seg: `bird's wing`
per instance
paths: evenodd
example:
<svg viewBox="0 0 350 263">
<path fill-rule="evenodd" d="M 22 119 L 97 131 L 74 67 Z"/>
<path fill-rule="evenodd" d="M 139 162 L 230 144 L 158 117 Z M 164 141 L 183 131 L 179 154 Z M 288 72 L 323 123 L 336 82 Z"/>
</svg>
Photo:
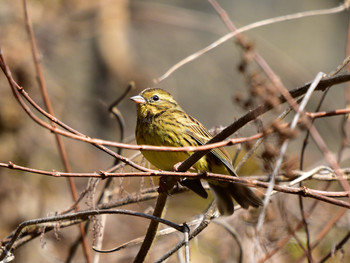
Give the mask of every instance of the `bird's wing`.
<svg viewBox="0 0 350 263">
<path fill-rule="evenodd" d="M 202 145 L 212 138 L 212 136 L 206 128 L 198 121 L 192 117 L 188 115 L 188 118 L 190 118 L 191 122 L 188 126 L 188 127 L 186 131 L 194 140 L 196 140 L 199 145 Z M 232 176 L 237 176 L 236 172 L 235 172 L 230 160 L 230 158 L 227 152 L 222 148 L 216 148 L 209 151 L 221 162 L 222 162 Z"/>
</svg>

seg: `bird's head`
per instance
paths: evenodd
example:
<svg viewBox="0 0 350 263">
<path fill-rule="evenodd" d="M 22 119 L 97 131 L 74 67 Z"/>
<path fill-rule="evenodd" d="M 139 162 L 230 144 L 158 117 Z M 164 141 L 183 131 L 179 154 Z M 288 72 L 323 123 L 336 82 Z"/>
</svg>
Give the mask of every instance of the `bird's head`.
<svg viewBox="0 0 350 263">
<path fill-rule="evenodd" d="M 129 98 L 137 104 L 138 118 L 144 119 L 148 118 L 152 118 L 168 110 L 173 109 L 181 109 L 177 103 L 171 95 L 167 92 L 161 89 L 157 88 L 150 88 L 144 90 L 138 95 Z"/>
</svg>

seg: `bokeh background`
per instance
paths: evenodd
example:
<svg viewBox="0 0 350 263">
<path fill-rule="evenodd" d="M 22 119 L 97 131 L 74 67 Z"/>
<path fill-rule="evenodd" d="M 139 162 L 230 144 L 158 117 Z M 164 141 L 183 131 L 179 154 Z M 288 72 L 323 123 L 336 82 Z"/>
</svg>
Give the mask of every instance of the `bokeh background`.
<svg viewBox="0 0 350 263">
<path fill-rule="evenodd" d="M 228 32 L 218 15 L 207 1 L 144 1 L 124 0 L 84 1 L 80 0 L 50 1 L 28 0 L 28 9 L 33 25 L 46 82 L 56 117 L 88 136 L 117 141 L 120 137 L 120 127 L 108 112 L 107 108 L 126 88 L 129 81 L 135 81 L 137 87 L 129 95 L 135 95 L 145 88 L 155 86 L 153 79 L 158 78 L 177 62 L 211 43 Z M 254 47 L 280 77 L 286 88 L 292 89 L 312 80 L 319 71 L 330 73 L 345 59 L 349 13 L 343 13 L 311 17 L 274 24 L 250 31 L 245 34 Z M 171 92 L 183 108 L 209 128 L 216 126 L 226 126 L 247 111 L 235 102 L 234 97 L 238 94 L 249 96 L 246 77 L 237 70 L 244 52 L 231 40 L 181 68 L 157 86 Z M 0 168 L 0 239 L 6 237 L 22 221 L 54 214 L 70 206 L 72 202 L 67 181 L 63 178 L 52 178 Z M 17 164 L 44 170 L 63 170 L 53 135 L 33 122 L 18 105 L 3 75 L 0 79 L 0 162 L 12 161 Z M 0 3 L 0 44 L 14 77 L 38 104 L 43 105 L 36 78 L 32 56 L 24 19 L 22 1 L 2 1 Z M 237 27 L 268 18 L 304 11 L 335 7 L 341 2 L 328 0 L 262 1 L 226 1 L 219 1 Z M 59 241 L 51 233 L 25 245 L 16 251 L 16 262 L 65 262 L 70 244 L 79 233 L 76 227 L 58 231 Z M 237 259 L 237 248 L 233 239 L 220 227 L 211 225 L 204 234 L 193 242 L 192 253 L 193 262 L 231 262 Z M 73 172 L 90 172 L 105 170 L 113 164 L 114 159 L 90 145 L 63 138 Z M 300 217 L 300 212 L 292 205 L 298 199 L 281 195 L 279 201 L 272 202 L 267 222 L 272 226 L 265 231 L 265 249 L 276 243 L 287 230 L 280 214 L 287 214 L 292 226 Z M 109 216 L 104 247 L 109 248 L 143 235 L 147 227 L 148 221 L 120 216 Z M 168 210 L 168 218 L 180 223 L 203 211 L 209 202 L 188 193 L 171 198 Z M 245 262 L 250 262 L 254 227 L 246 223 L 252 213 L 239 212 L 227 220 L 244 239 Z M 341 117 L 335 117 L 318 123 L 317 127 L 330 149 L 337 152 L 341 144 L 340 137 Z M 126 98 L 118 107 L 125 120 L 125 141 L 132 143 L 136 121 L 135 105 Z M 148 179 L 116 179 L 114 183 L 116 197 L 133 192 L 150 183 Z M 349 228 L 349 212 L 347 218 L 343 217 L 315 253 L 315 258 L 340 239 L 338 234 Z M 325 205 L 309 220 L 315 223 L 312 234 L 316 234 L 338 208 Z M 336 88 L 327 96 L 323 111 L 344 107 L 344 89 Z M 302 250 L 292 241 L 270 262 L 295 261 Z M 101 262 L 131 262 L 138 248 L 101 256 Z M 326 163 L 317 148 L 310 141 L 305 162 L 307 168 Z M 152 207 L 153 201 L 126 207 L 145 212 Z M 300 141 L 291 143 L 289 154 L 297 156 L 300 152 Z M 89 179 L 75 179 L 80 192 L 86 187 Z M 308 106 L 313 110 L 321 94 L 315 94 Z M 256 131 L 256 126 L 248 127 L 239 133 L 245 135 Z M 80 252 L 72 262 L 85 262 Z M 170 241 L 159 245 L 159 249 L 171 248 Z M 125 156 L 130 156 L 133 151 L 124 151 Z M 81 207 L 90 207 L 87 200 Z M 175 256 L 168 262 L 178 262 Z M 342 164 L 347 165 L 346 154 Z"/>
</svg>

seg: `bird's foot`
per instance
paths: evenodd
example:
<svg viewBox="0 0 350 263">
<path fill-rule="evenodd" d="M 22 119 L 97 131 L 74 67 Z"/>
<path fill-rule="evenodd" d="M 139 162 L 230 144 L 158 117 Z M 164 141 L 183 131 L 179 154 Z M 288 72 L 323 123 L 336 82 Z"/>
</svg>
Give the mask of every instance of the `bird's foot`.
<svg viewBox="0 0 350 263">
<path fill-rule="evenodd" d="M 171 195 L 170 192 L 173 188 L 176 183 L 177 185 L 178 179 L 178 178 L 170 176 L 161 176 L 159 181 L 159 185 L 158 192 L 161 193 L 161 192 L 166 193 L 169 195 Z"/>
</svg>

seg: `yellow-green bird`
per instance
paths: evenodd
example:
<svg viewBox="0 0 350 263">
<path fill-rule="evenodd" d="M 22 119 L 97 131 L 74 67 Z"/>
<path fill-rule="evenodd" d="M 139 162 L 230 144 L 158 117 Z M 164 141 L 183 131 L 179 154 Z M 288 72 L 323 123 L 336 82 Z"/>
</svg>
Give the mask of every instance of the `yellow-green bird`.
<svg viewBox="0 0 350 263">
<path fill-rule="evenodd" d="M 136 140 L 138 145 L 171 146 L 179 147 L 186 146 L 197 146 L 205 144 L 212 137 L 205 127 L 198 121 L 189 115 L 183 110 L 169 93 L 159 88 L 152 88 L 142 91 L 139 95 L 129 98 L 137 104 L 137 115 Z M 257 207 L 262 205 L 262 201 L 259 197 L 255 195 L 251 189 L 241 184 L 208 180 L 209 185 L 215 194 L 219 211 L 223 215 L 231 215 L 234 211 L 233 197 L 245 210 L 250 206 Z M 223 148 L 217 148 L 212 150 L 193 165 L 193 168 L 199 172 L 204 171 L 235 176 L 237 176 L 232 166 L 228 153 Z M 172 171 L 177 163 L 182 162 L 192 154 L 191 152 L 176 152 L 150 151 L 142 150 L 142 153 L 149 162 L 161 170 Z M 201 196 L 207 198 L 207 193 L 203 188 L 199 179 L 187 179 L 181 183 L 186 186 Z"/>
</svg>

